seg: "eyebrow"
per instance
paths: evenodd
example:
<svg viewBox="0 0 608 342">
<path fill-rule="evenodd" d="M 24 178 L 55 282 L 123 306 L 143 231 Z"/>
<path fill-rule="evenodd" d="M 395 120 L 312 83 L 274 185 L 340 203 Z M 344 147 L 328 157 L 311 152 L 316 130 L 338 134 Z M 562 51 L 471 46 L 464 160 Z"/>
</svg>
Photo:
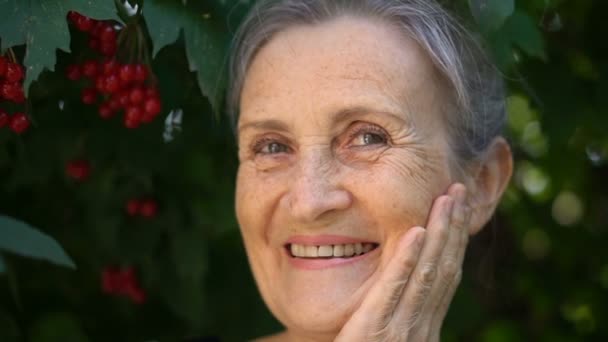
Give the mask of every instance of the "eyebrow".
<svg viewBox="0 0 608 342">
<path fill-rule="evenodd" d="M 386 115 L 401 122 L 405 122 L 405 119 L 401 116 L 393 112 L 375 109 L 365 106 L 352 106 L 340 110 L 334 114 L 332 114 L 332 124 L 343 122 L 353 118 L 352 116 L 359 117 L 374 113 Z M 281 132 L 285 132 L 289 130 L 287 124 L 277 119 L 266 119 L 264 120 L 258 120 L 244 123 L 238 127 L 238 132 L 252 128 L 260 130 L 272 130 Z"/>
</svg>

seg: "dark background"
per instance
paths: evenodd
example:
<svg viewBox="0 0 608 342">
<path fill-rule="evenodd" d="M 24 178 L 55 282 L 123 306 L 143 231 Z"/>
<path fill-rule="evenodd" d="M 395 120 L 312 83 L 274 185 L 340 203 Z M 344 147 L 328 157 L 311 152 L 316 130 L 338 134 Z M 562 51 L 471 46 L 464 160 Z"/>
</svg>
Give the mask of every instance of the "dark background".
<svg viewBox="0 0 608 342">
<path fill-rule="evenodd" d="M 234 177 L 237 165 L 234 140 L 227 118 L 222 115 L 223 66 L 232 33 L 251 4 L 246 1 L 176 1 L 146 0 L 139 20 L 116 15 L 111 0 L 88 6 L 67 0 L 52 13 L 41 11 L 39 5 L 17 1 L 0 4 L 0 37 L 4 54 L 10 46 L 20 61 L 31 50 L 27 63 L 43 71 L 29 89 L 27 111 L 33 125 L 20 136 L 5 128 L 0 129 L 0 213 L 25 222 L 56 239 L 77 266 L 75 270 L 24 257 L 0 246 L 0 341 L 175 341 L 188 336 L 218 336 L 227 341 L 240 341 L 276 331 L 280 328 L 264 306 L 253 283 L 233 213 Z M 516 160 L 513 180 L 497 213 L 483 233 L 474 238 L 465 263 L 465 277 L 447 317 L 443 334 L 445 341 L 608 341 L 608 252 L 606 248 L 608 221 L 608 76 L 607 22 L 608 1 L 539 0 L 525 1 L 493 0 L 463 0 L 453 3 L 460 16 L 474 28 L 481 31 L 508 83 L 508 132 Z M 85 83 L 66 80 L 65 66 L 99 56 L 88 48 L 86 35 L 68 26 L 65 17 L 70 8 L 97 19 L 113 19 L 140 28 L 144 38 L 138 44 L 149 58 L 161 92 L 164 112 L 152 123 L 133 130 L 124 128 L 121 119 L 101 120 L 95 106 L 82 105 L 80 93 Z M 147 299 L 143 304 L 102 291 L 102 272 L 109 267 L 133 267 Z M 160 207 L 154 218 L 131 217 L 124 212 L 127 200 L 142 197 L 155 199 Z M 76 159 L 89 161 L 92 171 L 82 182 L 66 176 L 66 165 Z M 168 112 L 183 109 L 183 122 L 173 125 L 171 142 L 163 140 Z M 0 107 L 10 111 L 24 110 L 0 101 Z M 45 0 L 47 10 L 62 1 Z M 56 56 L 43 52 L 58 48 Z M 128 43 L 118 49 L 129 50 Z"/>
</svg>

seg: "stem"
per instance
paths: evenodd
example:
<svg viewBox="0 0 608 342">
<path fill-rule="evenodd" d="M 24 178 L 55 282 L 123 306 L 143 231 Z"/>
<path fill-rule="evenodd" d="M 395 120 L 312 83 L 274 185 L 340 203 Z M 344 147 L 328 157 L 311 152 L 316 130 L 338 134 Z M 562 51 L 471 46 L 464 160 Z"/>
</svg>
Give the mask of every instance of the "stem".
<svg viewBox="0 0 608 342">
<path fill-rule="evenodd" d="M 12 48 L 8 48 L 7 51 L 8 57 L 9 55 L 9 60 L 14 63 L 17 63 L 17 59 Z"/>
<path fill-rule="evenodd" d="M 143 53 L 143 60 L 144 64 L 148 67 L 149 75 L 149 79 L 152 84 L 155 85 L 159 82 L 158 81 L 155 75 L 152 71 L 152 65 L 150 57 L 151 52 L 148 43 L 147 38 L 142 29 L 141 26 L 138 26 L 138 36 L 141 40 L 141 50 Z"/>
<path fill-rule="evenodd" d="M 25 107 L 25 112 L 28 117 L 28 119 L 35 127 L 36 123 L 34 119 L 33 121 L 32 114 L 32 108 L 30 98 L 30 96 L 28 96 L 26 100 Z"/>
<path fill-rule="evenodd" d="M 143 12 L 144 2 L 144 0 L 140 0 L 136 16 L 141 16 Z"/>
</svg>

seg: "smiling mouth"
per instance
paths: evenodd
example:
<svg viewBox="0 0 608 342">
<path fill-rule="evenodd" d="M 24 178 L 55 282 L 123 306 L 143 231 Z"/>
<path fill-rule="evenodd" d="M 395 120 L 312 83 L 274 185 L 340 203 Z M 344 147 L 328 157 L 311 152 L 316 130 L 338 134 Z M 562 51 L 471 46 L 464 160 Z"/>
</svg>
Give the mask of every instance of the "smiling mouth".
<svg viewBox="0 0 608 342">
<path fill-rule="evenodd" d="M 349 258 L 354 257 L 368 253 L 377 248 L 380 245 L 376 243 L 360 243 L 346 244 L 324 245 L 305 245 L 292 243 L 285 246 L 289 255 L 295 258 L 318 259 Z"/>
</svg>

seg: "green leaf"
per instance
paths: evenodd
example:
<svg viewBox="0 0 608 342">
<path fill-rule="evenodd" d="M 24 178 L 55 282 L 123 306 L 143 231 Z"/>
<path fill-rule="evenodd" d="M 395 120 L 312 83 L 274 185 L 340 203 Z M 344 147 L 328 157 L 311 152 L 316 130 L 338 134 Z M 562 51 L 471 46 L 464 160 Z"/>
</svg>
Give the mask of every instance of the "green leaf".
<svg viewBox="0 0 608 342">
<path fill-rule="evenodd" d="M 143 14 L 148 24 L 149 33 L 153 43 L 153 55 L 156 55 L 161 48 L 176 41 L 183 30 L 187 58 L 189 65 L 189 70 L 197 73 L 198 84 L 202 92 L 208 99 L 217 113 L 221 102 L 225 86 L 222 74 L 228 49 L 229 40 L 225 29 L 216 23 L 209 13 L 205 13 L 177 1 L 167 0 L 147 0 L 143 9 Z"/>
<path fill-rule="evenodd" d="M 2 308 L 0 308 L 0 341 L 7 342 L 13 342 L 22 341 L 24 337 L 20 336 L 18 324 L 15 320 L 14 316 L 10 314 Z"/>
<path fill-rule="evenodd" d="M 43 0 L 31 1 L 7 0 L 0 2 L 0 33 L 3 48 L 26 44 L 26 52 L 23 63 L 26 69 L 26 76 L 24 82 L 24 89 L 27 96 L 31 84 L 45 68 L 53 72 L 56 62 L 56 48 L 69 52 L 70 36 L 66 17 L 69 10 L 74 10 L 96 19 L 118 19 L 113 2 L 109 0 L 101 1 L 77 0 Z"/>
<path fill-rule="evenodd" d="M 514 11 L 514 0 L 469 0 L 469 7 L 482 32 L 489 33 L 494 31 L 501 27 L 508 17 L 512 15 Z"/>
<path fill-rule="evenodd" d="M 546 60 L 545 46 L 541 31 L 539 29 L 530 15 L 520 11 L 516 11 L 507 21 L 504 26 L 506 35 L 511 38 L 512 43 L 521 49 L 530 56 Z"/>
<path fill-rule="evenodd" d="M 76 342 L 85 342 L 89 341 L 80 323 L 75 316 L 70 313 L 64 312 L 49 313 L 34 323 L 29 332 L 30 338 L 29 340 L 33 342 L 57 341 Z"/>
<path fill-rule="evenodd" d="M 502 70 L 506 70 L 516 63 L 516 56 L 519 50 L 532 57 L 536 57 L 542 60 L 546 60 L 545 43 L 541 32 L 535 24 L 534 20 L 526 13 L 519 11 L 515 11 L 513 15 L 507 19 L 503 26 L 488 36 L 488 40 L 494 56 L 495 60 Z"/>
<path fill-rule="evenodd" d="M 0 251 L 5 251 L 17 254 L 22 256 L 46 260 L 59 265 L 75 269 L 76 267 L 74 263 L 61 247 L 54 239 L 25 223 L 9 217 L 0 215 Z"/>
</svg>

